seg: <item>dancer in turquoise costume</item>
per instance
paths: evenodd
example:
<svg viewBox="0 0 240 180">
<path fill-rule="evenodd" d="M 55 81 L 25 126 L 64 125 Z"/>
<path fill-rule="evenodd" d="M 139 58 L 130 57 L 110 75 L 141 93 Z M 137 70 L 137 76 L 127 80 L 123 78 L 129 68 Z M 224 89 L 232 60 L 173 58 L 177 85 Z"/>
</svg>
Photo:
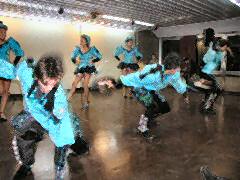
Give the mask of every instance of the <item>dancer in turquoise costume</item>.
<svg viewBox="0 0 240 180">
<path fill-rule="evenodd" d="M 134 40 L 135 39 L 131 36 L 130 36 L 125 39 L 125 46 L 120 45 L 122 46 L 117 47 L 114 55 L 117 60 L 120 61 L 121 61 L 118 66 L 118 68 L 122 70 L 122 75 L 125 75 L 133 72 L 139 69 L 138 61 L 140 61 L 143 57 L 143 56 L 139 50 L 138 49 L 138 48 L 133 46 Z M 126 98 L 128 94 L 131 98 L 131 93 L 129 94 L 130 90 L 125 87 L 123 87 L 123 96 Z M 124 56 L 123 57 L 121 60 L 120 56 Z"/>
<path fill-rule="evenodd" d="M 0 21 L 0 79 L 1 93 L 0 91 L 2 98 L 1 97 L 0 117 L 0 122 L 3 121 L 7 121 L 6 117 L 4 113 L 7 102 L 8 99 L 11 80 L 15 78 L 15 67 L 21 58 L 24 54 L 24 53 L 19 44 L 16 40 L 11 37 L 7 39 L 6 40 L 8 27 Z M 10 58 L 10 51 L 12 51 L 15 55 L 15 59 L 12 65 Z"/>
<path fill-rule="evenodd" d="M 153 122 L 154 118 L 156 118 L 159 114 L 163 114 L 169 112 L 170 108 L 166 99 L 161 93 L 160 91 L 170 85 L 179 93 L 184 95 L 186 101 L 188 101 L 187 90 L 187 86 L 182 80 L 180 74 L 180 69 L 179 67 L 180 63 L 180 59 L 178 55 L 174 53 L 167 55 L 164 61 L 164 65 L 154 64 L 146 65 L 143 70 L 120 77 L 121 81 L 125 86 L 132 87 L 134 96 L 143 104 L 146 108 L 145 114 L 141 115 L 139 123 L 138 129 L 145 137 L 149 137 L 149 123 Z"/>
<path fill-rule="evenodd" d="M 83 79 L 84 79 L 83 85 L 84 89 L 84 96 L 82 109 L 88 109 L 89 105 L 89 86 L 88 88 L 89 83 L 92 73 L 96 73 L 96 68 L 94 64 L 102 59 L 102 55 L 101 54 L 95 46 L 90 47 L 91 41 L 90 36 L 83 34 L 81 37 L 80 42 L 80 46 L 76 46 L 72 53 L 71 59 L 74 64 L 76 64 L 77 67 L 74 73 L 75 74 L 75 78 L 72 84 L 72 87 L 69 93 L 68 99 L 70 100 L 74 94 L 76 90 L 76 88 L 79 82 Z"/>
<path fill-rule="evenodd" d="M 24 110 L 14 117 L 12 119 L 12 126 L 13 124 L 15 134 L 13 142 L 13 147 L 16 158 L 21 165 L 14 178 L 16 179 L 25 177 L 31 174 L 31 167 L 35 161 L 34 156 L 36 149 L 37 143 L 42 140 L 44 134 L 48 134 L 55 145 L 55 178 L 59 180 L 64 178 L 65 167 L 67 151 L 70 147 L 72 149 L 77 153 L 84 149 L 79 149 L 84 142 L 82 138 L 82 132 L 79 125 L 79 120 L 76 115 L 72 114 L 69 108 L 67 98 L 60 82 L 63 76 L 63 68 L 61 59 L 59 57 L 49 56 L 42 57 L 34 66 L 34 60 L 30 59 L 23 61 L 18 65 L 16 73 L 21 83 L 24 99 L 24 103 L 25 107 Z"/>
<path fill-rule="evenodd" d="M 229 47 L 229 43 L 228 41 L 223 39 L 217 40 L 214 36 L 214 30 L 210 28 L 205 30 L 205 46 L 209 48 L 203 58 L 203 66 L 201 70 L 199 75 L 200 79 L 199 78 L 194 82 L 192 86 L 199 90 L 204 92 L 205 94 L 205 98 L 201 106 L 201 112 L 208 114 L 214 114 L 216 113 L 213 107 L 215 101 L 222 91 L 221 85 L 219 83 L 216 79 L 215 75 L 213 74 L 216 69 L 220 66 L 221 62 L 224 58 L 224 51 L 228 51 L 232 54 L 231 50 Z"/>
</svg>

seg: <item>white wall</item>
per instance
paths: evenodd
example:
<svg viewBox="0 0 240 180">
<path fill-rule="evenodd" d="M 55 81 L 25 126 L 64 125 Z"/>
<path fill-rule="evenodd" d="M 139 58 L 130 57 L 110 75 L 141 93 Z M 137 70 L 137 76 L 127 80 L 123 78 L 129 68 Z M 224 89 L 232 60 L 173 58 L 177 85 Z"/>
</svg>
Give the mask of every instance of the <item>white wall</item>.
<svg viewBox="0 0 240 180">
<path fill-rule="evenodd" d="M 154 33 L 158 36 L 156 37 L 170 37 L 177 36 L 196 35 L 202 33 L 204 28 L 205 29 L 210 27 L 213 28 L 215 31 L 215 33 L 229 32 L 234 31 L 240 31 L 240 17 L 237 18 L 224 20 L 215 21 L 200 23 L 191 24 L 174 26 L 166 27 L 161 27 Z"/>
<path fill-rule="evenodd" d="M 75 46 L 78 45 L 81 33 L 84 33 L 90 35 L 92 40 L 92 45 L 95 45 L 103 55 L 103 60 L 95 65 L 99 69 L 99 73 L 97 76 L 93 76 L 92 81 L 99 76 L 108 75 L 118 79 L 120 72 L 116 67 L 119 62 L 115 60 L 113 56 L 114 51 L 117 46 L 123 43 L 125 38 L 133 32 L 117 29 L 106 28 L 101 26 L 83 25 L 80 27 L 76 25 L 59 23 L 34 21 L 5 17 L 0 16 L 0 20 L 4 22 L 9 28 L 8 32 L 8 36 L 11 36 L 18 40 L 25 52 L 25 56 L 31 57 L 38 58 L 45 54 L 45 53 L 54 52 L 60 53 L 64 58 L 65 66 L 65 74 L 63 80 L 63 85 L 65 89 L 70 89 L 74 77 L 73 72 L 75 68 L 74 64 L 71 62 L 70 57 L 72 51 Z M 20 92 L 19 86 L 14 80 L 13 82 L 10 91 L 13 94 L 19 94 Z"/>
</svg>

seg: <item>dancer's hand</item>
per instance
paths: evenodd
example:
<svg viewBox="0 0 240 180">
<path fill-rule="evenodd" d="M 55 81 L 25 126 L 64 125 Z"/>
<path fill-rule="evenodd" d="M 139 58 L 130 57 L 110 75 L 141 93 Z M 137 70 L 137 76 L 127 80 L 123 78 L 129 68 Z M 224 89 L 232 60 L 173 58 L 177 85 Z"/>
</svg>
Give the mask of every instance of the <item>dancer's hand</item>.
<svg viewBox="0 0 240 180">
<path fill-rule="evenodd" d="M 76 63 L 77 65 L 80 64 L 81 60 L 80 57 L 77 57 L 76 59 Z"/>
<path fill-rule="evenodd" d="M 230 47 L 228 47 L 227 50 L 230 54 L 233 58 L 234 56 L 234 55 Z"/>
</svg>

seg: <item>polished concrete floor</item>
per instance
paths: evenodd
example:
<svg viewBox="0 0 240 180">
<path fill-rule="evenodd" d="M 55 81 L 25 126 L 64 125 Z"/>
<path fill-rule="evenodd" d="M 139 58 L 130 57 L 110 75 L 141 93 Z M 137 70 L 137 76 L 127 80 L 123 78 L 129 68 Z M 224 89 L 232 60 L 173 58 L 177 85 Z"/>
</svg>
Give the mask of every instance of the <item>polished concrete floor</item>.
<svg viewBox="0 0 240 180">
<path fill-rule="evenodd" d="M 136 134 L 135 129 L 140 114 L 144 112 L 144 108 L 134 100 L 126 99 L 122 99 L 120 90 L 116 91 L 110 96 L 105 96 L 92 92 L 90 109 L 87 111 L 80 110 L 80 93 L 73 98 L 72 104 L 74 111 L 78 113 L 81 118 L 86 137 L 91 145 L 91 149 L 90 154 L 79 157 L 73 157 L 69 158 L 68 171 L 65 179 L 82 180 L 174 180 L 200 180 L 199 168 L 203 165 L 208 165 L 216 174 L 228 177 L 234 180 L 240 180 L 240 96 L 234 96 L 226 95 L 219 98 L 216 105 L 217 115 L 213 116 L 204 116 L 198 112 L 198 106 L 201 96 L 195 93 L 190 95 L 191 99 L 190 105 L 184 104 L 182 97 L 170 89 L 165 93 L 173 111 L 169 113 L 157 118 L 157 126 L 153 128 L 153 131 L 158 137 L 151 142 L 147 141 Z M 8 123 L 0 123 L 0 180 L 7 180 L 11 179 L 17 167 L 11 148 L 12 129 Z M 46 137 L 39 145 L 36 155 L 36 162 L 33 168 L 34 176 L 27 179 L 44 180 L 49 180 L 53 179 L 53 146 L 50 140 Z M 22 103 L 21 99 L 11 99 L 8 104 L 8 117 L 17 113 L 22 109 Z"/>
</svg>

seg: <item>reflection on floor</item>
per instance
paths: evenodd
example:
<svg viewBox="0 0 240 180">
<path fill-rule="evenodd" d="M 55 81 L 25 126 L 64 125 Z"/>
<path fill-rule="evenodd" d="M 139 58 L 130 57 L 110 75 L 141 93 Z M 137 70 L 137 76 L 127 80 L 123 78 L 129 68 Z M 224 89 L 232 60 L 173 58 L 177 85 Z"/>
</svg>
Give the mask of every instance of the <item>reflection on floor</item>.
<svg viewBox="0 0 240 180">
<path fill-rule="evenodd" d="M 191 102 L 190 106 L 186 106 L 182 101 L 182 97 L 171 90 L 169 90 L 165 93 L 172 109 L 171 112 L 156 119 L 158 125 L 152 130 L 158 137 L 152 142 L 148 142 L 135 133 L 135 127 L 141 113 L 144 112 L 144 108 L 134 100 L 126 99 L 122 99 L 120 91 L 115 91 L 113 95 L 108 97 L 94 93 L 91 94 L 91 102 L 89 111 L 81 111 L 80 102 L 80 94 L 76 95 L 72 102 L 73 110 L 78 113 L 82 120 L 82 125 L 85 130 L 86 137 L 91 144 L 91 149 L 90 154 L 82 157 L 70 157 L 66 179 L 80 180 L 176 180 L 200 180 L 199 168 L 203 165 L 208 165 L 216 174 L 229 177 L 235 180 L 240 180 L 240 112 L 240 97 L 227 95 L 218 99 L 216 116 L 204 116 L 198 112 L 198 106 L 201 96 L 197 94 L 191 94 Z M 0 180 L 10 180 L 16 169 L 16 162 L 13 156 L 11 147 L 12 129 L 8 123 L 2 123 L 0 126 Z M 47 137 L 39 144 L 36 156 L 36 162 L 33 168 L 34 176 L 34 180 L 52 180 L 54 175 L 53 170 L 53 145 Z M 21 110 L 23 101 L 11 99 L 8 104 L 8 117 L 15 114 Z"/>
</svg>

